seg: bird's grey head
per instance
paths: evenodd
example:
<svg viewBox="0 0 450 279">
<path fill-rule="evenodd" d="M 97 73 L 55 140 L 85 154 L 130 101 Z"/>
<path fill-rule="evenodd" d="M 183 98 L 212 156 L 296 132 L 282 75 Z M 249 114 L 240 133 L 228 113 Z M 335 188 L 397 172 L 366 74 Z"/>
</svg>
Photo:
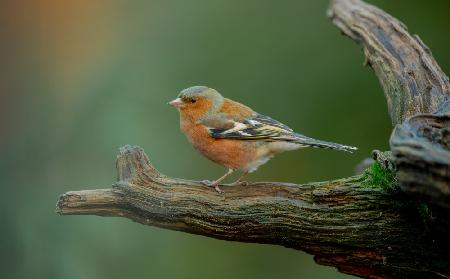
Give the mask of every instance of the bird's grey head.
<svg viewBox="0 0 450 279">
<path fill-rule="evenodd" d="M 178 109 L 182 109 L 181 110 L 189 108 L 197 109 L 208 109 L 209 112 L 216 111 L 220 107 L 224 100 L 224 98 L 215 90 L 211 88 L 204 86 L 195 86 L 184 89 L 180 92 L 178 98 L 168 103 Z"/>
<path fill-rule="evenodd" d="M 179 95 L 178 94 L 178 98 L 183 99 L 188 99 L 201 97 L 214 100 L 214 99 L 221 98 L 221 95 L 215 89 L 209 88 L 205 86 L 192 86 L 181 91 Z"/>
</svg>

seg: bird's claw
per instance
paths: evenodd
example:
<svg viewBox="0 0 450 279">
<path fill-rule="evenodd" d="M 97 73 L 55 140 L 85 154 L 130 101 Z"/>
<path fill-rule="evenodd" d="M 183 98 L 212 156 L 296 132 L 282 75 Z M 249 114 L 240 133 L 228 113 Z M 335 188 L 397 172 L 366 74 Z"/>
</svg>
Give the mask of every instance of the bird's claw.
<svg viewBox="0 0 450 279">
<path fill-rule="evenodd" d="M 223 190 L 221 190 L 216 182 L 207 180 L 203 180 L 201 183 L 209 187 L 214 187 L 214 188 L 217 192 L 221 194 L 224 193 Z"/>
<path fill-rule="evenodd" d="M 246 181 L 237 181 L 231 184 L 233 186 L 246 186 L 250 184 Z"/>
<path fill-rule="evenodd" d="M 224 193 L 224 191 L 219 188 L 218 185 L 215 185 L 214 187 L 216 191 L 220 194 Z"/>
<path fill-rule="evenodd" d="M 249 185 L 249 182 L 247 181 L 240 181 L 239 180 L 238 185 L 245 186 Z"/>
<path fill-rule="evenodd" d="M 208 180 L 205 180 L 201 181 L 202 184 L 209 187 L 213 186 L 213 183 L 215 182 Z"/>
</svg>

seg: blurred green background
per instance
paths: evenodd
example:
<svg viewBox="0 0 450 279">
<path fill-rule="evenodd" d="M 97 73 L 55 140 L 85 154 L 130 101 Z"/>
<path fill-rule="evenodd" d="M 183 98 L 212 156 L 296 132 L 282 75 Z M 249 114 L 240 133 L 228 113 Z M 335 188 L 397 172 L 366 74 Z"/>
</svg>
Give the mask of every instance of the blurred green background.
<svg viewBox="0 0 450 279">
<path fill-rule="evenodd" d="M 329 1 L 268 1 L 193 0 L 109 1 L 105 0 L 49 1 L 2 1 L 0 5 L 1 29 L 0 132 L 1 237 L 0 241 L 2 278 L 308 278 L 347 278 L 332 268 L 316 265 L 310 255 L 282 247 L 229 242 L 144 226 L 125 219 L 88 216 L 58 216 L 54 211 L 57 197 L 66 191 L 109 187 L 115 179 L 115 157 L 119 147 L 126 144 L 140 145 L 145 149 L 154 165 L 165 175 L 191 179 L 214 179 L 225 171 L 196 153 L 179 131 L 177 111 L 166 105 L 181 89 L 194 85 L 206 85 L 217 89 L 225 96 L 242 102 L 289 125 L 297 131 L 313 137 L 357 146 L 361 149 L 354 155 L 336 151 L 312 149 L 282 154 L 249 177 L 250 181 L 269 180 L 301 183 L 331 179 L 352 175 L 355 165 L 370 154 L 373 149 L 387 149 L 391 127 L 383 94 L 371 69 L 362 67 L 363 55 L 358 46 L 339 32 L 324 15 Z M 450 73 L 449 1 L 370 0 L 406 23 L 410 31 L 418 34 L 429 47 L 445 72 Z"/>
</svg>

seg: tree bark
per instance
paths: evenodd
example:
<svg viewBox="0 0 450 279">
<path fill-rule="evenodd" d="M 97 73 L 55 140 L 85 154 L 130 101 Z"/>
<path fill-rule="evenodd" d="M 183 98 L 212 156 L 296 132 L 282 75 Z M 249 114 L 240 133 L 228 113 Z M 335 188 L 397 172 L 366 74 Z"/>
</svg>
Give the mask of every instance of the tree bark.
<svg viewBox="0 0 450 279">
<path fill-rule="evenodd" d="M 450 225 L 446 215 L 450 213 L 450 167 L 450 108 L 448 79 L 436 63 L 429 50 L 417 36 L 411 36 L 401 22 L 377 8 L 358 0 L 332 0 L 328 15 L 342 31 L 362 46 L 368 63 L 378 76 L 386 97 L 394 129 L 390 142 L 392 154 L 375 153 L 377 160 L 386 171 L 395 171 L 401 192 L 393 180 L 388 191 L 372 182 L 370 173 L 338 180 L 300 185 L 262 182 L 245 186 L 223 187 L 225 194 L 219 194 L 199 182 L 172 178 L 159 173 L 150 163 L 142 148 L 127 146 L 121 148 L 117 160 L 118 180 L 111 189 L 78 191 L 69 192 L 61 196 L 57 204 L 57 212 L 63 215 L 78 214 L 125 217 L 143 224 L 208 236 L 226 240 L 275 244 L 305 251 L 314 255 L 316 262 L 337 267 L 341 272 L 363 277 L 378 278 L 448 278 L 450 274 Z"/>
<path fill-rule="evenodd" d="M 406 119 L 417 114 L 436 112 L 448 98 L 450 91 L 448 78 L 433 58 L 430 50 L 417 35 L 410 35 L 403 23 L 375 6 L 367 4 L 359 0 L 332 0 L 328 13 L 334 24 L 345 34 L 362 46 L 365 56 L 365 62 L 372 67 L 378 77 L 386 98 L 389 111 L 393 125 L 400 124 Z"/>
<path fill-rule="evenodd" d="M 147 156 L 141 148 L 126 146 L 121 149 L 117 160 L 118 182 L 110 189 L 68 192 L 60 197 L 57 206 L 57 212 L 63 215 L 78 214 L 125 217 L 143 224 L 208 236 L 227 240 L 275 244 L 302 250 L 315 255 L 315 260 L 319 263 L 338 267 L 340 271 L 359 276 L 386 277 L 401 275 L 410 278 L 423 278 L 428 275 L 450 274 L 450 270 L 442 262 L 449 262 L 448 250 L 449 236 L 436 231 L 429 232 L 414 203 L 409 203 L 405 196 L 389 193 L 380 188 L 365 186 L 363 175 L 333 181 L 301 185 L 263 182 L 244 186 L 223 187 L 225 194 L 220 194 L 198 182 L 172 178 L 162 175 L 151 165 Z M 436 227 L 444 227 L 449 224 L 435 224 Z"/>
<path fill-rule="evenodd" d="M 390 140 L 390 145 L 398 171 L 397 176 L 401 188 L 405 192 L 443 207 L 450 207 L 450 88 L 449 79 L 441 69 L 433 57 L 430 50 L 417 35 L 410 35 L 405 25 L 393 17 L 374 6 L 365 3 L 359 0 L 332 0 L 328 14 L 334 23 L 347 35 L 361 45 L 365 54 L 367 64 L 373 68 L 384 91 L 393 125 L 396 125 Z"/>
<path fill-rule="evenodd" d="M 401 188 L 405 193 L 409 193 L 415 197 L 437 205 L 441 207 L 450 208 L 450 103 L 448 102 L 443 106 L 443 110 L 432 114 L 422 114 L 412 117 L 400 125 L 396 126 L 391 136 L 390 143 L 397 169 L 397 176 Z"/>
</svg>

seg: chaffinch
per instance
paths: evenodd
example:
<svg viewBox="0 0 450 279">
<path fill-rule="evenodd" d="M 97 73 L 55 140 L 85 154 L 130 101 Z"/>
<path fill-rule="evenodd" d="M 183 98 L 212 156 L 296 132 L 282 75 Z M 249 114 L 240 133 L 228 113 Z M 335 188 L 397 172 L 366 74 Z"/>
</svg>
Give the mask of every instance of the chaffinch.
<svg viewBox="0 0 450 279">
<path fill-rule="evenodd" d="M 255 171 L 275 155 L 285 151 L 295 150 L 300 148 L 309 147 L 328 148 L 351 152 L 358 148 L 339 144 L 318 140 L 296 133 L 289 127 L 267 116 L 257 113 L 247 106 L 223 97 L 216 90 L 203 86 L 194 86 L 181 91 L 177 98 L 168 103 L 179 110 L 180 118 L 180 128 L 195 149 L 214 162 L 228 168 L 228 172 L 213 182 L 205 181 L 206 185 L 214 187 L 218 192 L 222 192 L 218 185 L 222 181 L 235 170 L 239 170 L 243 172 L 241 176 L 234 184 L 245 184 L 244 178 L 247 174 Z"/>
</svg>

